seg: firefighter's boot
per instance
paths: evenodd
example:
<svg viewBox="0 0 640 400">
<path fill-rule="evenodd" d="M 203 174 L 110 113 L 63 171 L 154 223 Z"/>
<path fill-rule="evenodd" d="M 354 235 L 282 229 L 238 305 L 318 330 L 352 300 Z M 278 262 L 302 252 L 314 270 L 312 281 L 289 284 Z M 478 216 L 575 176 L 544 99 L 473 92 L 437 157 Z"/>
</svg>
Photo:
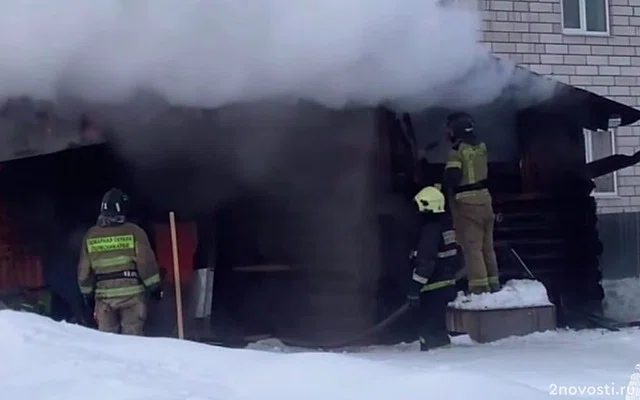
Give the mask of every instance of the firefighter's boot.
<svg viewBox="0 0 640 400">
<path fill-rule="evenodd" d="M 501 289 L 501 285 L 498 278 L 496 277 L 489 277 L 489 284 L 490 292 L 493 293 L 499 292 Z"/>
</svg>

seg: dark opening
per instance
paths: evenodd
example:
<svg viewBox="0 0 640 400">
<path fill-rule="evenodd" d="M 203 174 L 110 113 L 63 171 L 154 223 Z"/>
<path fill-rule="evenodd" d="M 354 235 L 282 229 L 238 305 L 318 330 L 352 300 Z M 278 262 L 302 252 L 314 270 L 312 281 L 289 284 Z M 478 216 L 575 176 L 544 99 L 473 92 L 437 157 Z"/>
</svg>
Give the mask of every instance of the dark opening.
<svg viewBox="0 0 640 400">
<path fill-rule="evenodd" d="M 29 255 L 41 257 L 45 284 L 50 287 L 53 295 L 52 311 L 56 319 L 70 319 L 78 309 L 81 300 L 76 281 L 76 268 L 82 237 L 86 229 L 94 223 L 102 194 L 113 185 L 122 185 L 118 166 L 107 146 L 98 145 L 4 163 L 0 173 L 1 201 L 9 218 L 7 229 L 11 232 L 11 247 Z"/>
<path fill-rule="evenodd" d="M 296 262 L 296 255 L 287 239 L 293 230 L 291 218 L 286 217 L 286 206 L 267 197 L 254 194 L 237 198 L 218 207 L 213 218 L 199 221 L 202 233 L 209 229 L 208 239 L 198 238 L 203 245 L 206 241 L 211 244 L 203 246 L 203 251 L 208 251 L 214 261 L 215 269 L 212 315 L 212 324 L 216 335 L 227 336 L 276 335 L 286 333 L 288 328 L 287 324 L 293 322 L 295 311 L 290 307 L 292 295 L 290 283 Z"/>
</svg>

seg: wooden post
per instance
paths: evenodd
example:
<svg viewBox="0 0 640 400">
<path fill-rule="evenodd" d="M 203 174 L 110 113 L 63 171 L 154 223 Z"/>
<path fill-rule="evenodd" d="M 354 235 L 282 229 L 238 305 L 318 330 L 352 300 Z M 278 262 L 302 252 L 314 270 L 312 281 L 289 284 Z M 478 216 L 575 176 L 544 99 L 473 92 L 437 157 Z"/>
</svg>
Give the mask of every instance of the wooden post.
<svg viewBox="0 0 640 400">
<path fill-rule="evenodd" d="M 176 305 L 177 317 L 178 335 L 179 339 L 184 339 L 183 311 L 182 304 L 181 282 L 180 275 L 180 270 L 178 253 L 177 238 L 175 219 L 175 215 L 173 211 L 169 213 L 171 238 L 173 258 L 174 278 Z"/>
</svg>

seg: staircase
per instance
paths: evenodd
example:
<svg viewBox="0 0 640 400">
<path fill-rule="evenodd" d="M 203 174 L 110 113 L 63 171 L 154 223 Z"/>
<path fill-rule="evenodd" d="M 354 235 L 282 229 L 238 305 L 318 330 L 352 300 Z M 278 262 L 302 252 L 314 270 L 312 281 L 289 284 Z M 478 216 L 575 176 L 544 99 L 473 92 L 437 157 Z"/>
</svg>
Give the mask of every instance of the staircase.
<svg viewBox="0 0 640 400">
<path fill-rule="evenodd" d="M 603 249 L 598 237 L 594 198 L 588 197 L 566 198 L 522 198 L 500 202 L 494 206 L 497 217 L 494 235 L 502 275 L 505 279 L 522 278 L 529 278 L 529 274 L 510 249 L 516 252 L 537 280 L 541 281 L 547 288 L 551 301 L 558 306 L 558 314 L 559 324 L 572 324 L 576 308 L 591 313 L 600 313 L 602 300 L 604 295 L 600 282 L 602 276 L 598 259 Z"/>
</svg>

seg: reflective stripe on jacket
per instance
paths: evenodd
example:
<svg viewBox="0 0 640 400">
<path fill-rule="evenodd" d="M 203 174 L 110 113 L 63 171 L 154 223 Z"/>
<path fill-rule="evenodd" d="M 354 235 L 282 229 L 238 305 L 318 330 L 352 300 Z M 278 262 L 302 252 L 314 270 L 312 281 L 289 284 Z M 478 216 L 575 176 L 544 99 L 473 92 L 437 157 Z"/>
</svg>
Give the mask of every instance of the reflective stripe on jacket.
<svg viewBox="0 0 640 400">
<path fill-rule="evenodd" d="M 78 270 L 78 279 L 81 292 L 86 296 L 93 294 L 96 298 L 101 299 L 133 296 L 142 293 L 147 289 L 152 290 L 160 284 L 160 276 L 156 259 L 146 234 L 140 227 L 132 223 L 126 222 L 120 225 L 105 227 L 95 226 L 89 229 L 84 239 Z"/>
<path fill-rule="evenodd" d="M 422 228 L 421 236 L 416 247 L 414 262 L 416 263 L 413 270 L 412 279 L 416 283 L 421 285 L 421 291 L 432 290 L 454 284 L 456 275 L 463 267 L 459 246 L 456 239 L 456 235 L 451 222 L 448 216 L 444 216 L 437 221 L 425 224 Z"/>
<path fill-rule="evenodd" d="M 456 279 L 451 279 L 453 280 L 446 280 L 435 282 L 425 284 L 420 290 L 420 292 L 432 291 L 433 290 L 439 289 L 450 286 L 454 286 L 456 283 Z"/>
<path fill-rule="evenodd" d="M 468 199 L 474 203 L 482 203 L 491 202 L 491 196 L 485 184 L 488 176 L 488 157 L 486 144 L 482 142 L 475 144 L 471 144 L 462 142 L 451 150 L 445 169 L 461 169 L 461 180 L 458 186 L 453 188 L 456 200 L 463 200 Z"/>
</svg>

